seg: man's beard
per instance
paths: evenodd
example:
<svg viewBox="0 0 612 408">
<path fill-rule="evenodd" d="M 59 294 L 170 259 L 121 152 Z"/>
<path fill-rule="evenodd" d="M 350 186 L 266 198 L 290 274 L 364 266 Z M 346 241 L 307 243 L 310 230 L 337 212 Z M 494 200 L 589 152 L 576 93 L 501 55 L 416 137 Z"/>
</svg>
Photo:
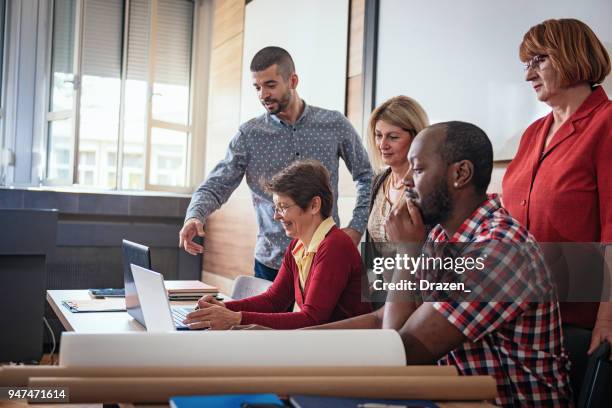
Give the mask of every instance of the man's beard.
<svg viewBox="0 0 612 408">
<path fill-rule="evenodd" d="M 289 91 L 284 95 L 282 96 L 280 100 L 274 99 L 268 99 L 263 101 L 262 103 L 269 113 L 275 115 L 286 110 L 288 107 L 290 103 L 291 99 L 291 92 Z M 270 110 L 266 107 L 266 103 L 274 103 L 277 105 L 276 109 Z"/>
<path fill-rule="evenodd" d="M 449 190 L 445 180 L 440 180 L 440 183 L 436 186 L 432 192 L 416 201 L 415 203 L 420 210 L 422 215 L 424 224 L 434 226 L 447 220 L 453 208 L 453 205 Z M 408 193 L 408 199 L 416 199 L 419 195 L 412 188 Z"/>
</svg>

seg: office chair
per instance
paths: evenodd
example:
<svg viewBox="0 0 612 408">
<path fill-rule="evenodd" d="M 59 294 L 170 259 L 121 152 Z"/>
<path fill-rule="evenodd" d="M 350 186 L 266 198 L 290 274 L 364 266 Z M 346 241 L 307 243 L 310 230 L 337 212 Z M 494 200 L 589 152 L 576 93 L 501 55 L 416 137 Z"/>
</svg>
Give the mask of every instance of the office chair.
<svg viewBox="0 0 612 408">
<path fill-rule="evenodd" d="M 578 401 L 577 408 L 600 408 L 609 407 L 612 402 L 612 363 L 609 359 L 611 347 L 607 341 L 604 341 L 589 358 Z"/>
<path fill-rule="evenodd" d="M 267 280 L 251 276 L 240 275 L 234 282 L 232 290 L 231 297 L 234 300 L 238 300 L 246 298 L 260 294 L 264 292 L 271 286 L 272 282 Z"/>
</svg>

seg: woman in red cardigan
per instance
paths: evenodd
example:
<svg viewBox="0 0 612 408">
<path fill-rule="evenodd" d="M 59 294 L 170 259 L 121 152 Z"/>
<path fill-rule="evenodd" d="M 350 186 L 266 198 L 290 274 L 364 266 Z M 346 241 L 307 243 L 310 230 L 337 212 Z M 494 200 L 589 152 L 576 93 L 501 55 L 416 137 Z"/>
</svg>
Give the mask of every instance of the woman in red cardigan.
<svg viewBox="0 0 612 408">
<path fill-rule="evenodd" d="M 287 236 L 294 238 L 287 250 L 277 277 L 265 293 L 238 301 L 220 302 L 208 295 L 198 302 L 199 309 L 189 314 L 184 322 L 194 329 L 208 328 L 220 330 L 228 329 L 233 326 L 254 324 L 276 329 L 294 329 L 336 321 L 370 312 L 370 304 L 361 302 L 362 261 L 356 247 L 350 237 L 336 226 L 332 217 L 333 197 L 328 170 L 319 162 L 311 159 L 293 163 L 275 176 L 266 184 L 267 190 L 271 192 L 275 203 L 274 218 L 282 224 Z M 296 312 L 286 312 L 296 302 Z"/>
<path fill-rule="evenodd" d="M 532 86 L 538 100 L 550 106 L 553 112 L 530 125 L 522 137 L 517 154 L 508 167 L 503 180 L 503 203 L 512 215 L 527 227 L 539 242 L 612 242 L 612 103 L 600 85 L 610 71 L 610 58 L 603 45 L 588 26 L 575 19 L 546 20 L 533 27 L 526 33 L 520 46 L 520 60 L 526 63 L 526 79 Z M 612 344 L 612 303 L 577 303 L 561 303 L 562 323 L 593 329 L 590 353 L 605 339 Z"/>
</svg>

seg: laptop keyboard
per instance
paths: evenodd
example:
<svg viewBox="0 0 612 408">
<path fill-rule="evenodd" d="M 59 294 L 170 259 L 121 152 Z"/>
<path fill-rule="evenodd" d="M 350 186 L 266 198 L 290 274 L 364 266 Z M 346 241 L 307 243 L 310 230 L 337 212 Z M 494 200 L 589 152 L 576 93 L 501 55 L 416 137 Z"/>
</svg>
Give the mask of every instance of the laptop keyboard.
<svg viewBox="0 0 612 408">
<path fill-rule="evenodd" d="M 189 307 L 173 307 L 171 309 L 172 311 L 172 315 L 175 327 L 178 329 L 185 329 L 189 327 L 183 323 L 183 319 L 184 321 L 186 319 L 186 315 L 194 310 L 193 308 Z"/>
</svg>

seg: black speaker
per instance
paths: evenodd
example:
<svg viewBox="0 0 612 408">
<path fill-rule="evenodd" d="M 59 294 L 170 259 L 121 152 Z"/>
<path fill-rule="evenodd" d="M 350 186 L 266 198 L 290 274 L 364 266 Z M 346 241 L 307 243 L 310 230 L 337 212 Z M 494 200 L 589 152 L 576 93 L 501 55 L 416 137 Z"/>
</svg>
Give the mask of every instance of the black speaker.
<svg viewBox="0 0 612 408">
<path fill-rule="evenodd" d="M 57 229 L 57 210 L 26 210 L 0 209 L 0 362 L 31 362 L 41 360 L 43 344 L 43 319 L 45 302 L 46 276 L 46 258 L 55 248 Z"/>
</svg>

